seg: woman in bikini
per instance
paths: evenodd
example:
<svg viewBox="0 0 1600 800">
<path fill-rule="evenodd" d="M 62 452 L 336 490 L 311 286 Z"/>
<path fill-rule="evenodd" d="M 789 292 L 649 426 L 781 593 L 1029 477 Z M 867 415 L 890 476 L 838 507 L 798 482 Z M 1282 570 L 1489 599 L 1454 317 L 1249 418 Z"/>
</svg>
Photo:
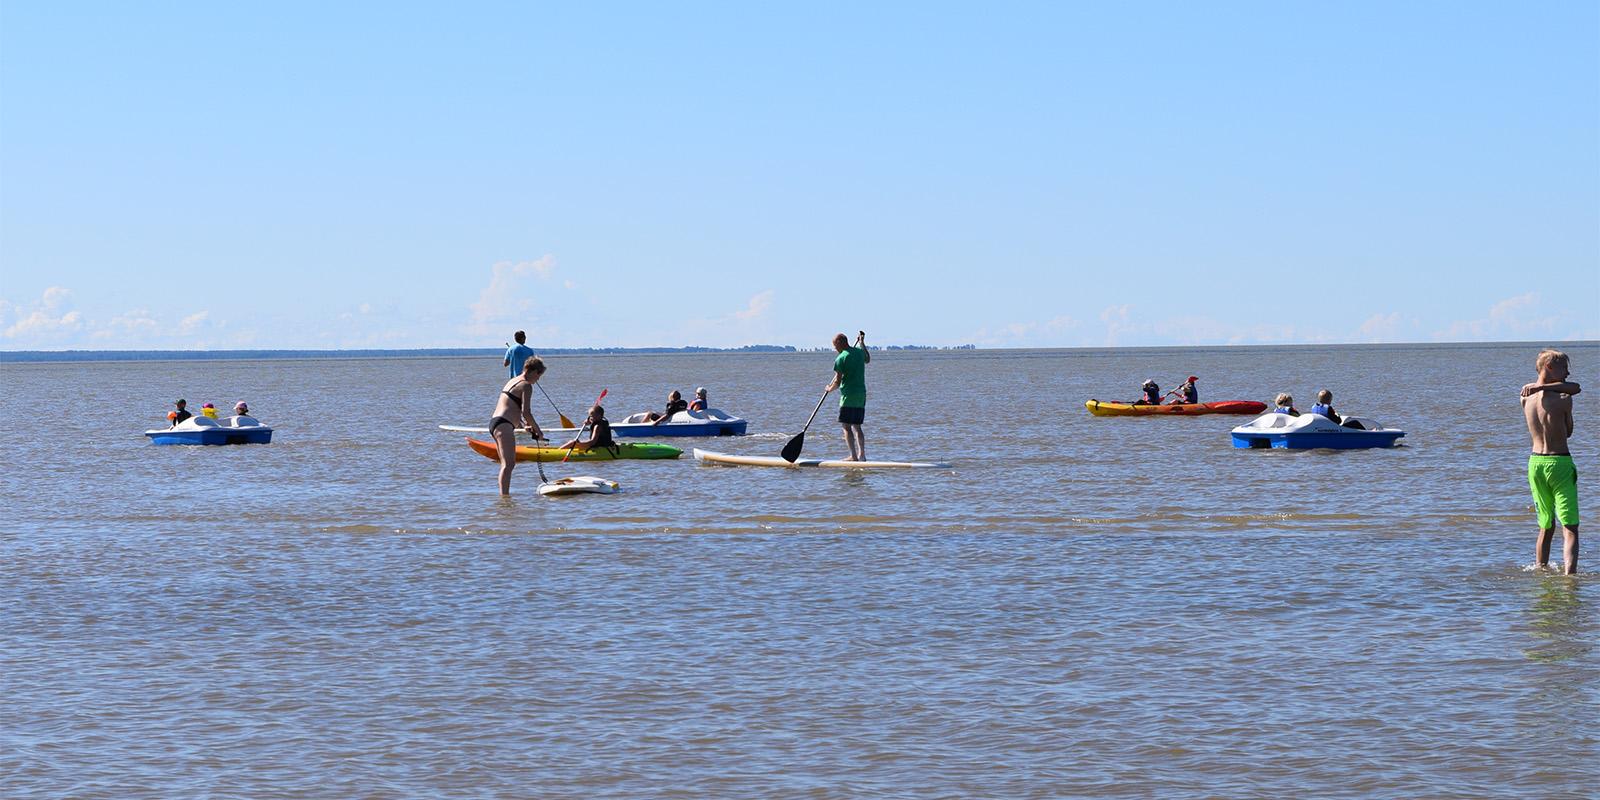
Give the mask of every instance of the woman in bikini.
<svg viewBox="0 0 1600 800">
<path fill-rule="evenodd" d="M 501 464 L 499 475 L 499 486 L 501 495 L 509 495 L 510 481 L 516 458 L 516 429 L 520 420 L 530 435 L 537 441 L 544 438 L 531 412 L 531 393 L 533 385 L 541 378 L 546 369 L 544 362 L 539 357 L 532 357 L 525 362 L 522 373 L 509 381 L 503 386 L 496 404 L 494 414 L 489 423 L 489 430 L 498 447 Z"/>
</svg>

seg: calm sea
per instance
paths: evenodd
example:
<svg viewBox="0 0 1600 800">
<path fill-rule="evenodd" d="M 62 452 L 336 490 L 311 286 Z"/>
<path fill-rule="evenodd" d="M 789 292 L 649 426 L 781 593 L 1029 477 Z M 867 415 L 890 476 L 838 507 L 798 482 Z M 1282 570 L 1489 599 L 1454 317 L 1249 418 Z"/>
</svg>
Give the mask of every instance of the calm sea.
<svg viewBox="0 0 1600 800">
<path fill-rule="evenodd" d="M 496 494 L 495 467 L 437 424 L 485 424 L 503 375 L 498 358 L 0 364 L 0 699 L 0 796 L 81 798 L 276 797 L 952 797 L 1594 797 L 1600 748 L 1600 545 L 1591 540 L 1578 578 L 1537 571 L 1517 388 L 1532 377 L 1535 345 L 877 353 L 869 369 L 868 447 L 872 458 L 951 461 L 953 470 L 863 473 L 712 467 L 689 461 L 546 465 L 551 475 L 596 474 L 621 482 L 621 495 L 541 499 L 533 464 L 518 467 L 510 500 Z M 612 418 L 661 405 L 668 390 L 708 386 L 714 406 L 748 418 L 753 436 L 681 444 L 773 456 L 809 414 L 831 372 L 828 353 L 554 357 L 544 385 L 570 417 L 606 387 Z M 1337 408 L 1407 430 L 1403 448 L 1373 452 L 1235 451 L 1227 431 L 1247 418 L 1093 419 L 1084 399 L 1130 399 L 1146 376 L 1167 386 L 1196 373 L 1203 399 L 1262 399 L 1287 390 L 1306 408 L 1319 387 L 1333 390 Z M 228 406 L 242 398 L 278 433 L 268 447 L 151 447 L 142 436 L 179 398 Z M 1575 378 L 1591 388 L 1575 404 L 1581 493 L 1595 517 L 1600 345 L 1571 346 Z M 829 403 L 807 438 L 807 455 L 844 454 Z"/>
</svg>

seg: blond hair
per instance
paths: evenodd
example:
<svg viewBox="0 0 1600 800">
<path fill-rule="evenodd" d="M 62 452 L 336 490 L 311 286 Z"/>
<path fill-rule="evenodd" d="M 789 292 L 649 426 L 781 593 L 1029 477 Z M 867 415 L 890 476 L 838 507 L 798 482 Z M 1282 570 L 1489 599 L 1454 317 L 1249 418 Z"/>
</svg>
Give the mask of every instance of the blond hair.
<svg viewBox="0 0 1600 800">
<path fill-rule="evenodd" d="M 1291 407 L 1293 404 L 1293 400 L 1292 396 L 1286 393 L 1279 393 L 1275 399 L 1275 405 L 1281 407 Z"/>
<path fill-rule="evenodd" d="M 1563 367 L 1569 367 L 1569 359 L 1568 355 L 1561 351 L 1550 348 L 1546 348 L 1539 353 L 1536 359 L 1536 369 L 1542 373 L 1549 365 L 1556 364 Z"/>
<path fill-rule="evenodd" d="M 524 375 L 538 374 L 540 375 L 544 374 L 546 370 L 546 366 L 540 357 L 531 357 L 525 363 L 523 371 Z"/>
</svg>

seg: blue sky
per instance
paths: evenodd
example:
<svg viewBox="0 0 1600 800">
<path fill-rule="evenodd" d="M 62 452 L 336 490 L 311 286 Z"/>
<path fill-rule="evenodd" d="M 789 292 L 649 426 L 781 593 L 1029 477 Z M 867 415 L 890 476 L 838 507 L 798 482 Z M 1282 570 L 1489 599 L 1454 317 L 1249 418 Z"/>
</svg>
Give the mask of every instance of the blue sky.
<svg viewBox="0 0 1600 800">
<path fill-rule="evenodd" d="M 875 343 L 1007 346 L 1600 339 L 1600 7 L 1593 3 L 915 3 L 761 4 L 0 4 L 0 349 L 496 347 L 522 327 L 535 347 L 784 344 L 824 346 L 833 332 L 866 329 Z"/>
</svg>

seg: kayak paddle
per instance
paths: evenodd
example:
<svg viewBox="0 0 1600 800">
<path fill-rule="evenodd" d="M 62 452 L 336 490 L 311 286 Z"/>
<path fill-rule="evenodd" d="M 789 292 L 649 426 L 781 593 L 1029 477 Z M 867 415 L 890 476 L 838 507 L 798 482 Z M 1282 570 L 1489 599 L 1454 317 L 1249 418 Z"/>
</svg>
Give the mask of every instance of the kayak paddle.
<svg viewBox="0 0 1600 800">
<path fill-rule="evenodd" d="M 802 451 L 805 434 L 830 392 L 825 391 L 801 432 L 792 438 L 783 448 L 781 452 L 781 457 L 790 463 L 794 463 Z"/>
<path fill-rule="evenodd" d="M 535 383 L 550 403 L 553 409 L 557 411 L 558 417 L 563 428 L 570 429 L 576 427 L 571 420 L 561 413 L 559 409 L 554 403 L 542 385 Z"/>
<path fill-rule="evenodd" d="M 567 463 L 578 441 L 582 437 L 583 433 L 589 429 L 588 418 L 580 430 L 578 436 L 573 440 L 572 445 L 567 448 L 567 451 L 562 460 L 563 464 Z M 594 405 L 598 406 L 607 394 L 609 389 L 603 389 L 599 395 Z"/>
</svg>

